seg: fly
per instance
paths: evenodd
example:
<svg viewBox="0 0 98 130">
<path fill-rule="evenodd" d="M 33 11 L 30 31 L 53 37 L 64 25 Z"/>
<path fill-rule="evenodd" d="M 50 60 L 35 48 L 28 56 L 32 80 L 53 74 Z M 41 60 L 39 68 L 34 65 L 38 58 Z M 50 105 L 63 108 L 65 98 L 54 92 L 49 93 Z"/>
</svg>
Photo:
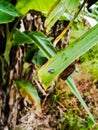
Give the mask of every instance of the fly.
<svg viewBox="0 0 98 130">
<path fill-rule="evenodd" d="M 54 74 L 54 69 L 49 69 L 48 72 L 52 74 L 53 72 Z"/>
</svg>

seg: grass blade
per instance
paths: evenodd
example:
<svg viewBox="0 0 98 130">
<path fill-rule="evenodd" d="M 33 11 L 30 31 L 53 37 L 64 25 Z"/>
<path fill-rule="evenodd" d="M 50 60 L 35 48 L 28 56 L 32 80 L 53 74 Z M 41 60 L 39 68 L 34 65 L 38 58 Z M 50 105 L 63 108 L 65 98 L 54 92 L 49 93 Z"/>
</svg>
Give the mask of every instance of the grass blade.
<svg viewBox="0 0 98 130">
<path fill-rule="evenodd" d="M 81 96 L 76 86 L 75 85 L 73 80 L 71 76 L 67 78 L 66 82 L 67 84 L 70 88 L 74 94 L 79 100 L 89 115 L 89 116 L 91 119 L 93 123 L 95 123 L 94 119 L 92 115 L 89 110 L 89 109 L 84 101 Z"/>
</svg>

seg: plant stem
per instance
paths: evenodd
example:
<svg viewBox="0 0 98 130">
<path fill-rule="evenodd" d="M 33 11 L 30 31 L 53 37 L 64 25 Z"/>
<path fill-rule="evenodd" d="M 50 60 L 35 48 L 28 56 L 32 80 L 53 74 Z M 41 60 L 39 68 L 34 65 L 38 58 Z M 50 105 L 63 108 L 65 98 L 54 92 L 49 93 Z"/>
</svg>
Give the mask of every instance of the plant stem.
<svg viewBox="0 0 98 130">
<path fill-rule="evenodd" d="M 4 55 L 5 59 L 9 65 L 9 55 L 11 47 L 11 40 L 10 35 L 11 37 L 10 33 L 11 34 L 9 31 L 9 26 L 10 25 L 6 24 L 6 46 Z"/>
<path fill-rule="evenodd" d="M 12 45 L 12 39 L 14 30 L 18 24 L 21 18 L 18 18 L 18 19 L 15 24 L 10 33 L 9 29 L 9 25 L 7 23 L 6 26 L 6 36 L 7 34 L 6 39 L 6 46 L 4 55 L 5 59 L 9 65 L 10 56 L 9 58 L 9 56 Z"/>
<path fill-rule="evenodd" d="M 84 0 L 84 1 L 80 7 L 79 9 L 78 7 L 78 9 L 74 15 L 73 19 L 70 21 L 66 28 L 62 31 L 60 35 L 58 36 L 57 37 L 54 41 L 53 44 L 56 45 L 59 40 L 60 40 L 70 27 L 73 23 L 74 21 L 75 20 L 82 9 L 87 1 L 88 0 Z"/>
</svg>

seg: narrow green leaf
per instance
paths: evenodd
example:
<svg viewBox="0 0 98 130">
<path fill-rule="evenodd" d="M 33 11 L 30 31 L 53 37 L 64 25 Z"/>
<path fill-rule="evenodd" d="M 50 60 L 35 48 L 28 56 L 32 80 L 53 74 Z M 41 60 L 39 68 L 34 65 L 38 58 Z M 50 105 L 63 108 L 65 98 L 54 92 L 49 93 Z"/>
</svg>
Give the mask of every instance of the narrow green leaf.
<svg viewBox="0 0 98 130">
<path fill-rule="evenodd" d="M 24 80 L 15 80 L 14 82 L 16 86 L 20 91 L 22 95 L 28 94 L 33 101 L 34 101 L 36 106 L 40 113 L 41 111 L 41 106 L 40 99 L 38 95 L 37 91 L 33 85 L 31 83 Z"/>
<path fill-rule="evenodd" d="M 74 94 L 79 100 L 89 115 L 89 116 L 93 122 L 94 123 L 95 123 L 94 119 L 88 108 L 86 104 L 82 98 L 78 90 L 75 85 L 73 80 L 71 76 L 68 78 L 67 78 L 66 82 L 67 84 L 70 88 Z"/>
<path fill-rule="evenodd" d="M 40 81 L 43 85 L 45 89 L 47 89 L 53 80 L 66 68 L 77 58 L 86 52 L 98 42 L 98 23 L 96 26 L 91 29 L 83 35 L 78 39 L 65 48 L 59 52 L 53 57 L 43 66 L 41 68 L 38 72 L 38 76 Z M 53 73 L 48 72 L 52 69 L 53 71 Z"/>
</svg>

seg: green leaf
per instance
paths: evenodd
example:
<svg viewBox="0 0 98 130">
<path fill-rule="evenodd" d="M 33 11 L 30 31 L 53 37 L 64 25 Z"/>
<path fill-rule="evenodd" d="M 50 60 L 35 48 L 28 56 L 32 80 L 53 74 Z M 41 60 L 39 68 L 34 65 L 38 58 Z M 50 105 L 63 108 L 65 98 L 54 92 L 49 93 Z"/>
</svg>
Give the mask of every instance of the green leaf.
<svg viewBox="0 0 98 130">
<path fill-rule="evenodd" d="M 62 16 L 63 16 L 66 9 L 68 10 L 71 9 L 76 9 L 78 4 L 79 4 L 79 0 L 73 0 L 75 1 L 71 0 L 59 0 L 55 2 L 54 5 L 53 5 L 48 13 L 48 15 L 45 22 L 45 26 L 47 30 L 47 32 L 48 32 L 58 19 Z"/>
<path fill-rule="evenodd" d="M 27 13 L 28 11 L 32 9 L 38 11 L 47 13 L 50 8 L 56 0 L 47 0 L 49 1 L 45 0 L 17 0 L 17 2 L 16 9 L 20 11 L 23 15 Z"/>
<path fill-rule="evenodd" d="M 60 17 L 60 21 L 61 20 L 71 21 L 73 17 L 73 16 L 68 13 L 64 12 L 64 14 Z"/>
<path fill-rule="evenodd" d="M 45 26 L 48 32 L 50 29 L 58 19 L 59 19 L 66 9 L 66 2 L 65 4 L 64 0 L 59 0 L 61 1 L 56 2 L 52 8 L 53 9 L 50 9 L 48 16 L 46 19 L 45 24 Z"/>
<path fill-rule="evenodd" d="M 51 83 L 60 73 L 64 71 L 64 69 L 68 67 L 74 60 L 86 52 L 98 42 L 98 23 L 96 26 L 91 29 L 83 35 L 78 39 L 65 48 L 59 52 L 54 56 L 43 66 L 41 68 L 38 72 L 38 76 L 40 81 L 43 85 L 45 89 L 47 89 Z M 50 71 L 52 68 L 53 72 L 51 74 Z"/>
<path fill-rule="evenodd" d="M 70 9 L 74 11 L 74 9 L 76 9 L 77 8 L 80 1 L 81 0 L 65 0 L 66 6 L 67 4 L 67 9 Z"/>
<path fill-rule="evenodd" d="M 52 44 L 49 40 L 43 33 L 36 31 L 32 32 L 34 31 L 29 31 L 21 32 L 18 30 L 16 30 L 14 34 L 14 43 L 17 44 L 15 43 L 20 44 L 26 43 L 24 44 L 30 44 L 34 43 L 45 55 L 47 57 L 48 55 L 48 59 L 53 55 L 54 55 L 56 51 Z"/>
<path fill-rule="evenodd" d="M 9 23 L 7 22 L 12 22 L 15 18 L 12 16 L 3 12 L 0 12 L 0 24 Z"/>
<path fill-rule="evenodd" d="M 39 67 L 40 67 L 48 61 L 46 60 L 48 60 L 38 48 L 39 47 L 37 47 L 34 45 L 33 44 L 27 52 L 24 58 L 24 61 L 31 63 L 31 62 L 38 66 Z"/>
<path fill-rule="evenodd" d="M 26 32 L 21 32 L 17 29 L 15 29 L 14 34 L 14 45 L 24 44 L 22 43 L 30 44 L 34 42 L 33 39 L 32 39 L 26 34 L 24 33 Z"/>
<path fill-rule="evenodd" d="M 19 17 L 20 15 L 20 13 L 13 7 L 15 6 L 12 6 L 9 2 L 2 0 L 0 2 L 0 24 L 5 23 L 7 23 L 13 21 L 15 17 Z"/>
<path fill-rule="evenodd" d="M 32 61 L 35 65 L 36 65 L 40 67 L 47 62 L 47 59 L 39 49 L 38 52 L 37 50 L 33 56 Z"/>
<path fill-rule="evenodd" d="M 31 45 L 31 46 L 27 52 L 24 58 L 24 61 L 31 63 L 33 57 L 35 53 L 38 49 L 35 45 Z"/>
<path fill-rule="evenodd" d="M 28 94 L 29 95 L 31 100 L 34 101 L 36 106 L 40 113 L 41 111 L 41 106 L 40 99 L 38 95 L 37 91 L 33 85 L 31 83 L 24 80 L 15 80 L 14 82 L 16 86 L 20 91 L 23 96 Z"/>
<path fill-rule="evenodd" d="M 0 11 L 10 15 L 14 17 L 18 16 L 16 17 L 20 16 L 20 13 L 15 9 L 13 5 L 12 6 L 9 2 L 2 0 L 0 0 Z"/>
<path fill-rule="evenodd" d="M 74 94 L 79 100 L 89 115 L 89 116 L 93 122 L 94 123 L 95 123 L 94 119 L 88 108 L 86 104 L 82 98 L 79 92 L 78 93 L 78 89 L 77 89 L 71 76 L 66 80 L 67 85 L 70 87 L 70 88 Z"/>
<path fill-rule="evenodd" d="M 52 44 L 49 40 L 43 33 L 35 31 L 35 32 L 30 31 L 28 34 L 28 37 L 29 35 L 31 39 L 32 38 L 34 42 L 35 45 L 39 48 L 48 59 L 52 56 L 50 55 L 54 55 L 56 52 L 56 51 Z M 47 57 L 47 56 L 48 56 L 49 57 Z"/>
</svg>

